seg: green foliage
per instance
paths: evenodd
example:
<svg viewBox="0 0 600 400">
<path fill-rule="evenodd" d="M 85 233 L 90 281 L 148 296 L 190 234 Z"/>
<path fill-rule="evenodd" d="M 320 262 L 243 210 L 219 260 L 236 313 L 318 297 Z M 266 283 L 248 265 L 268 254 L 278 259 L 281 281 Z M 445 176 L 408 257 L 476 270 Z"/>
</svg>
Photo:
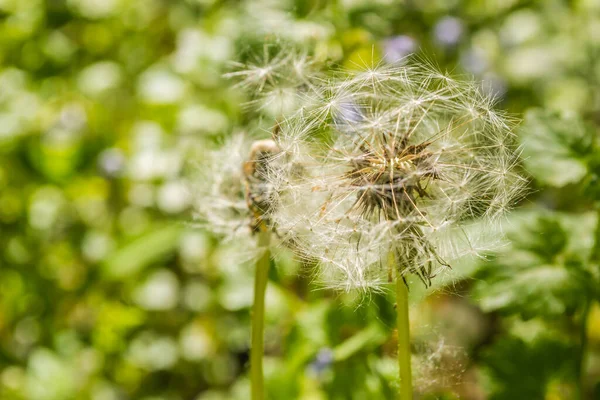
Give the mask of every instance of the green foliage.
<svg viewBox="0 0 600 400">
<path fill-rule="evenodd" d="M 484 81 L 483 87 L 496 94 L 497 106 L 525 119 L 517 133 L 522 140 L 525 165 L 537 188 L 526 201 L 530 209 L 515 214 L 504 225 L 510 241 L 488 260 L 467 259 L 434 279 L 434 291 L 411 284 L 413 347 L 417 390 L 422 399 L 490 398 L 505 399 L 576 399 L 574 386 L 582 386 L 580 398 L 592 397 L 591 388 L 600 382 L 597 366 L 600 338 L 593 333 L 600 322 L 585 304 L 597 303 L 600 271 L 598 98 L 600 75 L 599 6 L 593 1 L 445 1 L 405 2 L 375 1 L 53 0 L 0 0 L 0 399 L 5 400 L 223 400 L 248 399 L 247 365 L 252 271 L 240 242 L 224 243 L 188 223 L 196 197 L 185 185 L 205 149 L 237 129 L 267 137 L 273 120 L 247 111 L 248 96 L 223 77 L 232 62 L 261 56 L 265 42 L 291 43 L 332 67 L 360 68 L 414 52 L 445 69 Z M 396 383 L 393 297 L 377 293 L 369 299 L 348 297 L 315 288 L 309 275 L 287 256 L 279 256 L 268 287 L 265 371 L 271 399 L 392 399 Z"/>
<path fill-rule="evenodd" d="M 553 318 L 566 314 L 571 314 L 587 300 L 582 294 L 596 291 L 597 273 L 589 263 L 589 259 L 594 242 L 596 219 L 593 213 L 575 215 L 537 211 L 517 212 L 513 214 L 507 224 L 507 234 L 510 244 L 493 256 L 490 262 L 483 263 L 480 270 L 475 274 L 476 284 L 473 292 L 484 311 L 500 311 L 505 314 L 518 314 L 527 319 L 536 317 Z"/>
<path fill-rule="evenodd" d="M 597 157 L 594 146 L 594 132 L 592 127 L 577 114 L 559 115 L 558 113 L 536 109 L 526 112 L 524 124 L 521 128 L 523 148 L 523 153 L 527 168 L 541 183 L 557 187 L 561 187 L 571 183 L 578 183 L 584 178 L 590 169 L 592 157 Z"/>
<path fill-rule="evenodd" d="M 484 370 L 491 380 L 490 399 L 497 400 L 510 400 L 519 398 L 536 399 L 545 399 L 549 391 L 548 386 L 555 380 L 570 378 L 576 361 L 577 348 L 572 343 L 552 337 L 535 338 L 531 344 L 518 337 L 507 336 L 500 339 L 482 355 L 486 366 Z"/>
</svg>

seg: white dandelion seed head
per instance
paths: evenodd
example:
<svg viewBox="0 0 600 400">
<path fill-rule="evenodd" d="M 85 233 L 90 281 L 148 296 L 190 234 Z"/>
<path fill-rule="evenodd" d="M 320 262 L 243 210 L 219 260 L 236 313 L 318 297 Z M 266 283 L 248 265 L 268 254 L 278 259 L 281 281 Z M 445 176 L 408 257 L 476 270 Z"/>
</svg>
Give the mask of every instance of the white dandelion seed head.
<svg viewBox="0 0 600 400">
<path fill-rule="evenodd" d="M 283 159 L 294 167 L 273 169 L 268 178 L 276 189 L 278 206 L 269 217 L 295 244 L 303 258 L 318 262 L 320 274 L 326 285 L 343 289 L 378 289 L 388 281 L 392 274 L 386 260 L 392 253 L 397 266 L 394 274 L 417 274 L 427 286 L 433 277 L 461 257 L 479 255 L 498 244 L 498 235 L 485 236 L 471 228 L 476 220 L 494 226 L 522 195 L 527 181 L 518 171 L 519 155 L 513 132 L 514 120 L 493 108 L 493 100 L 482 94 L 474 83 L 459 81 L 430 67 L 410 61 L 401 66 L 378 66 L 337 79 L 316 81 L 311 103 L 280 122 L 276 139 Z"/>
<path fill-rule="evenodd" d="M 194 217 L 200 224 L 208 230 L 229 240 L 237 237 L 250 236 L 249 217 L 250 213 L 245 196 L 245 185 L 243 165 L 249 156 L 251 141 L 245 134 L 236 134 L 224 142 L 222 146 L 206 153 L 195 169 L 197 174 L 191 184 L 194 201 Z"/>
<path fill-rule="evenodd" d="M 259 254 L 254 233 L 261 229 L 275 229 L 269 218 L 273 208 L 278 202 L 278 195 L 273 191 L 278 186 L 275 176 L 281 177 L 287 174 L 281 168 L 289 168 L 291 164 L 282 162 L 281 153 L 276 143 L 270 139 L 255 140 L 244 133 L 238 133 L 229 138 L 218 148 L 208 151 L 197 165 L 191 186 L 194 200 L 194 217 L 200 226 L 218 236 L 223 243 L 234 242 L 239 250 L 245 251 L 249 260 Z"/>
<path fill-rule="evenodd" d="M 234 63 L 232 72 L 225 74 L 225 77 L 237 80 L 236 86 L 247 92 L 251 98 L 247 106 L 273 118 L 279 118 L 283 115 L 292 114 L 313 98 L 311 93 L 320 77 L 318 72 L 320 64 L 313 59 L 304 51 L 297 48 L 292 45 L 283 43 L 264 44 L 262 55 L 258 56 L 252 54 L 249 60 L 243 63 Z"/>
</svg>

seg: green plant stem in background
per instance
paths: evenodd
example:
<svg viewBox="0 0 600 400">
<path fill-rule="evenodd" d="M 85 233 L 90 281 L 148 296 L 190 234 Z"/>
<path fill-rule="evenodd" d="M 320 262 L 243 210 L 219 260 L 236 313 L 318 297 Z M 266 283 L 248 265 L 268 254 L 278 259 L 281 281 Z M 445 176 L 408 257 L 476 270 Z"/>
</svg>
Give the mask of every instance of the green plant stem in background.
<svg viewBox="0 0 600 400">
<path fill-rule="evenodd" d="M 592 249 L 592 253 L 590 259 L 591 263 L 595 265 L 600 268 L 600 200 L 595 206 L 597 218 L 595 234 L 595 239 L 594 246 Z"/>
<path fill-rule="evenodd" d="M 578 358 L 577 371 L 576 378 L 577 376 L 577 388 L 579 399 L 583 400 L 587 398 L 585 391 L 585 369 L 587 361 L 587 348 L 588 340 L 587 336 L 588 322 L 592 301 L 589 296 L 585 303 L 583 311 L 582 310 L 580 329 L 580 345 Z"/>
<path fill-rule="evenodd" d="M 254 290 L 254 300 L 251 318 L 252 322 L 250 360 L 252 400 L 264 400 L 263 356 L 264 350 L 264 325 L 265 303 L 265 296 L 268 279 L 268 274 L 270 263 L 270 253 L 269 249 L 270 233 L 268 230 L 261 230 L 259 233 L 258 243 L 263 252 L 256 264 Z"/>
<path fill-rule="evenodd" d="M 397 319 L 398 341 L 398 351 L 397 356 L 398 360 L 400 384 L 399 400 L 413 400 L 411 361 L 410 333 L 409 316 L 408 288 L 399 272 L 396 275 L 396 303 Z M 393 253 L 390 253 L 388 261 L 391 267 L 395 267 L 395 258 Z"/>
</svg>

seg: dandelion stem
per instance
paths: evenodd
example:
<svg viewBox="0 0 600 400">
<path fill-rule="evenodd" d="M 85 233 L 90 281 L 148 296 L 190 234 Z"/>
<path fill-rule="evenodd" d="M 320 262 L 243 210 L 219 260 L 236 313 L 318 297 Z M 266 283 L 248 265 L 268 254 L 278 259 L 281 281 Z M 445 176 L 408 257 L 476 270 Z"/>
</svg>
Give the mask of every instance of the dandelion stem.
<svg viewBox="0 0 600 400">
<path fill-rule="evenodd" d="M 399 371 L 400 383 L 399 400 L 413 400 L 411 361 L 410 333 L 409 318 L 408 288 L 399 272 L 396 275 L 396 301 L 397 319 L 398 341 L 398 354 L 397 352 Z M 388 259 L 390 265 L 395 266 L 395 260 L 394 253 L 390 252 Z"/>
<path fill-rule="evenodd" d="M 269 249 L 270 235 L 270 231 L 261 229 L 259 233 L 258 242 L 259 246 L 264 252 L 257 261 L 255 270 L 254 301 L 251 316 L 252 323 L 250 361 L 251 385 L 252 400 L 264 400 L 263 356 L 264 350 L 264 325 L 265 297 L 270 261 L 270 253 Z"/>
</svg>

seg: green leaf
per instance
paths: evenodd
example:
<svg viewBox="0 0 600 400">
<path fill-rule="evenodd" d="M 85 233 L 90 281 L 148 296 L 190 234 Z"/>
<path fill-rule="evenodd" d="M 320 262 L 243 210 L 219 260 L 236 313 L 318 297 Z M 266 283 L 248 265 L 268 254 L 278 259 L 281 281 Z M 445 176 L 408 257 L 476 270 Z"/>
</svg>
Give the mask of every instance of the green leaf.
<svg viewBox="0 0 600 400">
<path fill-rule="evenodd" d="M 558 266 L 543 266 L 519 272 L 515 277 L 500 279 L 480 290 L 480 307 L 487 312 L 501 310 L 509 314 L 518 313 L 525 318 L 529 318 L 541 315 L 552 316 L 560 315 L 574 308 L 579 302 L 578 294 L 584 284 L 567 270 Z"/>
<path fill-rule="evenodd" d="M 336 362 L 340 362 L 365 349 L 373 348 L 382 344 L 386 340 L 388 335 L 379 324 L 373 323 L 372 325 L 357 333 L 337 346 L 333 350 L 333 357 Z"/>
<path fill-rule="evenodd" d="M 183 230 L 183 226 L 178 224 L 163 226 L 158 226 L 117 251 L 106 260 L 103 265 L 103 271 L 108 278 L 117 279 L 122 279 L 130 276 L 138 272 L 145 267 L 161 259 L 166 255 L 172 252 L 177 248 L 181 234 Z"/>
<path fill-rule="evenodd" d="M 551 186 L 560 187 L 581 181 L 588 172 L 588 157 L 593 154 L 593 130 L 588 127 L 578 115 L 560 115 L 542 110 L 536 109 L 526 112 L 525 121 L 521 129 L 521 133 L 523 148 L 523 154 L 528 171 L 540 182 Z"/>
</svg>

